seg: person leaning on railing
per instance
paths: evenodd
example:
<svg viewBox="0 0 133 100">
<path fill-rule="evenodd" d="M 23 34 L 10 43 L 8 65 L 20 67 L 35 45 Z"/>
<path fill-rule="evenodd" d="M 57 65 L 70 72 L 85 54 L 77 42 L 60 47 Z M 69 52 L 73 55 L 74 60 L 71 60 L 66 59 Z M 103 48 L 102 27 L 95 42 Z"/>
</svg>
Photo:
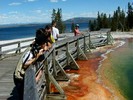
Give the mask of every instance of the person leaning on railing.
<svg viewBox="0 0 133 100">
<path fill-rule="evenodd" d="M 46 25 L 44 29 L 44 33 L 48 38 L 48 39 L 51 44 L 56 42 L 55 41 L 55 40 L 52 34 L 52 26 L 50 25 Z"/>
<path fill-rule="evenodd" d="M 23 100 L 24 84 L 24 74 L 26 70 L 30 65 L 35 63 L 36 61 L 40 61 L 44 59 L 44 52 L 48 50 L 48 45 L 47 47 L 48 40 L 46 36 L 42 34 L 43 35 L 41 35 L 37 37 L 36 37 L 34 42 L 31 46 L 31 49 L 28 51 L 27 52 L 23 57 L 23 63 L 21 67 L 22 67 L 22 70 L 19 72 L 18 68 L 16 68 L 13 76 L 14 76 L 14 82 L 16 86 L 18 92 L 19 98 L 19 100 Z M 42 73 L 42 70 L 40 70 L 40 71 L 36 77 L 36 82 L 38 81 Z M 21 74 L 18 74 L 19 73 Z"/>
<path fill-rule="evenodd" d="M 47 45 L 50 49 L 52 47 L 52 43 L 55 43 L 55 40 L 52 35 L 52 29 L 51 25 L 47 25 L 43 28 L 39 28 L 36 32 L 36 37 L 40 36 L 40 35 L 44 34 L 45 37 L 47 37 L 48 41 Z"/>
</svg>

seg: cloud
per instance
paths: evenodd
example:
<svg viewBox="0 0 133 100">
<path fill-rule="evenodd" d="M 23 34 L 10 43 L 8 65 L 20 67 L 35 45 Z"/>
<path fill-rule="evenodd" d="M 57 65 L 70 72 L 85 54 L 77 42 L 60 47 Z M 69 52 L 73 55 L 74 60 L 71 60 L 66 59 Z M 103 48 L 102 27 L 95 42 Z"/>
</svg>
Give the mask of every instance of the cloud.
<svg viewBox="0 0 133 100">
<path fill-rule="evenodd" d="M 4 14 L 1 14 L 0 16 L 0 20 L 1 19 L 5 19 L 9 17 Z M 1 20 L 1 21 L 2 21 L 3 20 Z"/>
<path fill-rule="evenodd" d="M 38 0 L 24 0 L 23 2 L 27 3 L 28 2 L 34 2 Z"/>
<path fill-rule="evenodd" d="M 17 6 L 23 4 L 18 2 L 14 2 L 7 5 L 12 6 Z"/>
<path fill-rule="evenodd" d="M 58 0 L 50 0 L 50 2 L 58 2 Z"/>
<path fill-rule="evenodd" d="M 33 2 L 37 0 L 35 0 L 26 0 L 29 2 Z"/>
<path fill-rule="evenodd" d="M 32 12 L 38 13 L 42 13 L 42 10 L 37 9 L 39 10 L 35 10 Z"/>
<path fill-rule="evenodd" d="M 8 12 L 7 14 L 0 14 L 0 20 L 1 18 L 0 23 L 1 24 L 15 24 L 19 23 L 17 24 L 22 23 L 43 23 L 47 22 L 50 23 L 51 21 L 51 14 L 49 14 L 49 11 L 45 11 L 40 9 L 36 9 L 38 10 L 30 11 L 27 13 L 22 13 L 15 11 Z"/>
<path fill-rule="evenodd" d="M 66 1 L 68 0 L 61 0 L 65 2 Z"/>
<path fill-rule="evenodd" d="M 3 24 L 10 24 L 23 23 L 30 23 L 32 19 L 32 22 L 34 18 L 30 16 L 27 16 L 23 14 L 7 14 L 5 15 L 0 15 L 0 20 L 1 18 L 0 23 Z"/>
<path fill-rule="evenodd" d="M 55 1 L 55 3 L 60 1 L 58 0 L 51 0 L 49 1 L 54 3 Z M 64 2 L 68 0 L 60 0 Z"/>
<path fill-rule="evenodd" d="M 19 12 L 15 11 L 11 11 L 11 12 L 8 13 L 10 14 L 17 14 Z"/>
</svg>

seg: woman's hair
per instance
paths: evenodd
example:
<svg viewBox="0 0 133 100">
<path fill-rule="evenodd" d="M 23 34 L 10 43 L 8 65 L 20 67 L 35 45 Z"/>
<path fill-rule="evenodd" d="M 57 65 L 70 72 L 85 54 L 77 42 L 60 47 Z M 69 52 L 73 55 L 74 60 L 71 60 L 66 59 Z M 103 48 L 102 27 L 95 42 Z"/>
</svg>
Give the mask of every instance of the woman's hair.
<svg viewBox="0 0 133 100">
<path fill-rule="evenodd" d="M 44 33 L 47 38 L 49 38 L 51 34 L 51 32 L 49 32 L 45 31 L 51 29 L 52 31 L 52 27 L 49 23 L 48 25 L 46 25 L 44 29 Z"/>
<path fill-rule="evenodd" d="M 30 45 L 32 54 L 33 54 L 33 57 L 36 57 L 36 54 L 40 52 L 39 51 L 42 47 L 40 46 L 48 42 L 47 38 L 43 35 L 45 34 L 40 34 L 42 35 L 38 35 L 35 39 L 35 42 Z"/>
<path fill-rule="evenodd" d="M 43 28 L 39 28 L 36 32 L 36 37 L 40 36 L 40 35 L 44 34 L 44 30 L 45 31 Z"/>
<path fill-rule="evenodd" d="M 47 37 L 43 34 L 38 35 L 35 39 L 35 43 L 38 43 L 36 44 L 41 45 L 48 42 L 48 41 Z"/>
<path fill-rule="evenodd" d="M 46 25 L 45 28 L 39 28 L 36 32 L 36 38 L 43 35 L 44 37 L 49 38 L 50 37 L 50 33 L 48 33 L 45 31 L 51 29 L 51 26 L 50 25 Z"/>
<path fill-rule="evenodd" d="M 52 29 L 52 26 L 49 24 L 45 26 L 44 30 L 47 30 Z"/>
</svg>

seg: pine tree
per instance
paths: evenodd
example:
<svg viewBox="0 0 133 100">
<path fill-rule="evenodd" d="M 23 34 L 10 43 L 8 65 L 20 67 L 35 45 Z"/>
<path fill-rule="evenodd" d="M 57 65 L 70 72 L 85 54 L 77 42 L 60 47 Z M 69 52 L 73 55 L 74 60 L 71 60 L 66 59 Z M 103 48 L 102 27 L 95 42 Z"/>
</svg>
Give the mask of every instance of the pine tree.
<svg viewBox="0 0 133 100">
<path fill-rule="evenodd" d="M 54 20 L 55 20 L 56 16 L 56 10 L 54 8 L 53 11 L 51 19 Z"/>
<path fill-rule="evenodd" d="M 133 8 L 131 4 L 129 3 L 128 2 L 128 6 L 127 19 L 127 24 L 129 29 L 133 28 Z"/>
<path fill-rule="evenodd" d="M 71 32 L 74 32 L 75 25 L 74 22 L 71 24 Z"/>
<path fill-rule="evenodd" d="M 56 21 L 57 25 L 57 29 L 58 28 L 60 33 L 63 33 L 65 30 L 65 26 L 62 20 L 62 10 L 58 8 L 57 13 L 55 9 L 53 9 L 53 11 L 51 19 L 55 21 Z"/>
</svg>

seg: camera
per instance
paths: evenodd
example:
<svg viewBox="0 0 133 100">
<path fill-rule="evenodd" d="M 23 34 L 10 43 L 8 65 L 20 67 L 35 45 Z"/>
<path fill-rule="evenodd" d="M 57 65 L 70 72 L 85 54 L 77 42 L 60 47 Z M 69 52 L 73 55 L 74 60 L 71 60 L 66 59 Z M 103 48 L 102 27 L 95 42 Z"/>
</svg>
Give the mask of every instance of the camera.
<svg viewBox="0 0 133 100">
<path fill-rule="evenodd" d="M 31 51 L 33 54 L 33 56 L 36 56 L 37 53 L 39 53 L 39 51 L 41 48 L 41 46 L 35 43 L 30 45 L 31 49 Z"/>
</svg>

